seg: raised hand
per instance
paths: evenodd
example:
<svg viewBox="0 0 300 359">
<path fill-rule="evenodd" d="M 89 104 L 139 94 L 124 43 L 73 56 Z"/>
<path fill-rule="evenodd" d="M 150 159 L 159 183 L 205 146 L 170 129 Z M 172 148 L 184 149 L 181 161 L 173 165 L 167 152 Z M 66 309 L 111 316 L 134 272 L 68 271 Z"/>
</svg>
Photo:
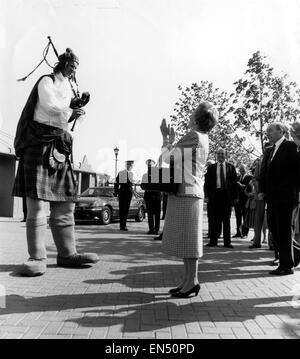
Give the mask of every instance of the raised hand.
<svg viewBox="0 0 300 359">
<path fill-rule="evenodd" d="M 169 143 L 172 144 L 174 143 L 176 135 L 175 131 L 173 127 L 172 126 L 169 132 Z"/>
<path fill-rule="evenodd" d="M 163 137 L 165 138 L 169 135 L 170 129 L 170 125 L 167 126 L 166 121 L 167 120 L 163 119 L 161 124 L 160 129 L 161 132 Z"/>
</svg>

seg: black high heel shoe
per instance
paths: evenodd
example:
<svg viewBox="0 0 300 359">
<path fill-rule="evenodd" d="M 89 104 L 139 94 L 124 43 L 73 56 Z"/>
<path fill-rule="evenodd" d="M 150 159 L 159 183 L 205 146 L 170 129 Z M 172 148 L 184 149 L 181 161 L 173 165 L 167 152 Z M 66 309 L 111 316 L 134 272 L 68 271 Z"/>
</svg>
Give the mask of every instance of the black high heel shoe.
<svg viewBox="0 0 300 359">
<path fill-rule="evenodd" d="M 180 292 L 176 292 L 172 294 L 172 297 L 179 298 L 188 298 L 191 294 L 195 293 L 195 296 L 197 296 L 200 290 L 200 284 L 198 284 L 193 287 L 193 288 L 188 291 L 184 293 L 179 291 Z"/>
<path fill-rule="evenodd" d="M 180 291 L 182 288 L 183 287 L 175 287 L 177 288 L 170 289 L 169 292 L 171 294 L 173 294 Z"/>
</svg>

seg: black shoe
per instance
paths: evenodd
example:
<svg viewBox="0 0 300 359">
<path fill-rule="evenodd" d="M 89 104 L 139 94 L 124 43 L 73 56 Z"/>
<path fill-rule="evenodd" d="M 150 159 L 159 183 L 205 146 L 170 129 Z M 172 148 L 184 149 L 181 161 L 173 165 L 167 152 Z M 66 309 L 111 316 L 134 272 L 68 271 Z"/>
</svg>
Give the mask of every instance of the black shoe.
<svg viewBox="0 0 300 359">
<path fill-rule="evenodd" d="M 184 293 L 179 291 L 172 294 L 172 297 L 179 298 L 188 298 L 191 294 L 195 293 L 195 296 L 197 296 L 200 290 L 200 284 L 198 284 L 193 287 L 193 288 L 188 291 Z"/>
<path fill-rule="evenodd" d="M 279 264 L 279 259 L 275 259 L 269 264 L 272 266 L 278 266 Z"/>
<path fill-rule="evenodd" d="M 278 267 L 277 269 L 270 272 L 269 273 L 269 274 L 274 275 L 282 276 L 283 275 L 289 275 L 294 274 L 294 272 L 292 268 L 288 269 L 286 269 Z"/>
<path fill-rule="evenodd" d="M 154 231 L 153 235 L 154 234 L 155 235 L 159 235 L 159 231 Z"/>
<path fill-rule="evenodd" d="M 224 245 L 225 248 L 233 248 L 235 247 L 231 244 L 227 244 L 229 245 Z"/>
<path fill-rule="evenodd" d="M 78 268 L 83 266 L 81 265 L 89 264 L 93 264 L 99 262 L 99 258 L 97 254 L 93 253 L 83 253 L 81 254 L 77 253 L 67 257 L 62 257 L 58 255 L 57 258 L 57 266 L 61 267 L 74 268 Z"/>
<path fill-rule="evenodd" d="M 128 231 L 128 228 L 126 227 L 124 228 L 120 228 L 120 231 Z"/>
<path fill-rule="evenodd" d="M 207 242 L 206 247 L 217 247 L 217 244 L 209 243 L 208 244 Z"/>
<path fill-rule="evenodd" d="M 255 244 L 253 244 L 248 247 L 250 249 L 261 248 L 261 245 Z"/>
<path fill-rule="evenodd" d="M 241 238 L 242 237 L 241 233 L 236 233 L 236 234 L 231 237 L 233 238 Z"/>
<path fill-rule="evenodd" d="M 157 234 L 153 231 L 148 231 L 147 233 L 148 235 L 152 235 Z"/>
<path fill-rule="evenodd" d="M 155 237 L 154 236 L 154 240 L 162 240 L 162 236 L 163 237 L 161 233 L 159 236 Z"/>
<path fill-rule="evenodd" d="M 175 287 L 177 288 L 170 289 L 169 292 L 171 294 L 173 294 L 180 291 L 182 288 L 183 287 Z"/>
</svg>

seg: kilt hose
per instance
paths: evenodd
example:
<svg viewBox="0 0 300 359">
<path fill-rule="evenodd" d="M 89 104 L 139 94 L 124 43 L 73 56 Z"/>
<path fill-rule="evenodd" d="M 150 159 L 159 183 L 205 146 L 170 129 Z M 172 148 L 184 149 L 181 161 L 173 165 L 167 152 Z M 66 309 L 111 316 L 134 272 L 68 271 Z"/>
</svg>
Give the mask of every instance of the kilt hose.
<svg viewBox="0 0 300 359">
<path fill-rule="evenodd" d="M 69 161 L 66 162 L 64 167 L 60 170 L 52 170 L 47 163 L 47 156 L 43 156 L 49 148 L 50 144 L 41 144 L 25 148 L 23 156 L 20 159 L 13 190 L 13 195 L 19 197 L 28 197 L 46 201 L 63 202 L 74 202 L 77 194 L 77 184 L 74 177 L 73 170 Z"/>
</svg>

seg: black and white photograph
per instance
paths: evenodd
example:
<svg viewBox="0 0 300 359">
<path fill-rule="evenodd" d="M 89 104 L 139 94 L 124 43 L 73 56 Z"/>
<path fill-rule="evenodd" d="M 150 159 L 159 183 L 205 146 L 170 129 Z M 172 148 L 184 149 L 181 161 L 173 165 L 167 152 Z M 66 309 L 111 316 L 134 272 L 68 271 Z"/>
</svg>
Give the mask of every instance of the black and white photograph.
<svg viewBox="0 0 300 359">
<path fill-rule="evenodd" d="M 0 339 L 98 339 L 100 344 L 98 354 L 104 357 L 200 357 L 203 340 L 300 339 L 300 4 L 298 0 L 0 0 Z"/>
</svg>

